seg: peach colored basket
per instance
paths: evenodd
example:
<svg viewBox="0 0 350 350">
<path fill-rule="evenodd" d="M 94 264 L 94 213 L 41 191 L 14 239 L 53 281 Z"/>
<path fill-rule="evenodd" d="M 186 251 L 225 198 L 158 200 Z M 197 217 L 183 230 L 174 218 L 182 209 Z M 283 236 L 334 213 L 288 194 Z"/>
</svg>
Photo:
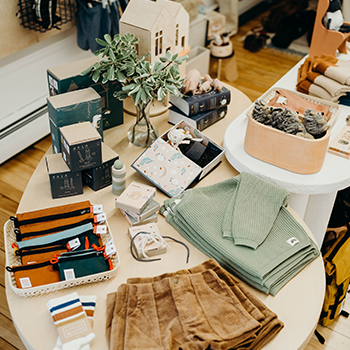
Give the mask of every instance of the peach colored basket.
<svg viewBox="0 0 350 350">
<path fill-rule="evenodd" d="M 328 130 L 325 136 L 319 139 L 312 140 L 299 137 L 265 125 L 255 121 L 252 117 L 253 106 L 247 111 L 248 121 L 244 144 L 244 148 L 247 153 L 252 156 L 268 163 L 290 171 L 301 174 L 312 174 L 318 172 L 322 167 L 327 150 L 330 136 L 330 130 Z M 340 111 L 339 107 L 337 104 L 307 95 L 291 91 L 297 95 L 315 103 L 329 106 L 332 114 L 329 123 L 333 125 Z M 258 99 L 267 103 L 274 97 L 275 93 L 279 88 L 272 88 L 264 94 Z"/>
<path fill-rule="evenodd" d="M 34 296 L 44 294 L 58 290 L 84 284 L 98 282 L 108 280 L 113 277 L 116 273 L 120 263 L 119 255 L 116 253 L 110 257 L 113 265 L 113 269 L 108 271 L 96 274 L 78 278 L 67 281 L 63 281 L 40 286 L 22 289 L 17 287 L 13 272 L 4 271 L 7 275 L 6 278 L 8 278 L 9 284 L 13 291 L 20 296 L 28 297 L 29 296 Z M 13 221 L 9 220 L 4 224 L 4 233 L 6 257 L 6 266 L 17 266 L 22 264 L 19 256 L 15 255 L 11 244 L 16 242 L 16 237 L 14 231 L 14 226 Z M 112 237 L 108 223 L 108 234 L 102 234 L 101 237 L 103 244 L 107 243 Z"/>
</svg>

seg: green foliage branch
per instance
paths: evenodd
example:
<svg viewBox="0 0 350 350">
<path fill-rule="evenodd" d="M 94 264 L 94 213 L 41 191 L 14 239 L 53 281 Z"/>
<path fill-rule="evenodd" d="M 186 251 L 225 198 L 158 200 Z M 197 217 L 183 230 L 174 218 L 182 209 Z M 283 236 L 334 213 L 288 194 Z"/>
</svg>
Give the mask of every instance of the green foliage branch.
<svg viewBox="0 0 350 350">
<path fill-rule="evenodd" d="M 153 98 L 161 102 L 166 98 L 167 92 L 177 96 L 182 96 L 180 90 L 183 84 L 184 79 L 180 78 L 179 65 L 188 58 L 188 56 L 178 57 L 178 53 L 174 55 L 168 50 L 165 57 L 160 57 L 160 61 L 156 62 L 152 64 L 144 60 L 150 53 L 138 58 L 136 47 L 139 40 L 134 34 L 127 33 L 123 36 L 118 34 L 113 37 L 113 40 L 109 34 L 104 35 L 104 40 L 97 38 L 96 40 L 103 48 L 95 52 L 95 55 L 100 57 L 100 62 L 98 62 L 81 73 L 83 75 L 89 74 L 96 84 L 102 76 L 102 83 L 116 80 L 122 84 L 122 90 L 114 92 L 114 97 L 123 100 L 129 96 L 134 100 L 135 105 L 146 106 Z"/>
</svg>

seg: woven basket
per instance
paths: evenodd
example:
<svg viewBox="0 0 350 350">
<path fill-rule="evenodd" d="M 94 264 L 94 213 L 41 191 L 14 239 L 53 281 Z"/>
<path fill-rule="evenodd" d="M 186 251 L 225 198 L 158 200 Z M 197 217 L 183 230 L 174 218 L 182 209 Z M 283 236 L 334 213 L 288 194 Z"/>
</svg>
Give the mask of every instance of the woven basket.
<svg viewBox="0 0 350 350">
<path fill-rule="evenodd" d="M 247 111 L 248 121 L 244 144 L 244 148 L 247 153 L 253 157 L 289 171 L 301 174 L 312 174 L 318 172 L 322 167 L 327 150 L 330 136 L 330 128 L 324 137 L 315 140 L 305 139 L 262 124 L 252 118 L 252 112 L 254 105 Z M 337 104 L 314 97 L 296 92 L 292 91 L 291 92 L 305 99 L 318 104 L 328 106 L 332 114 L 328 122 L 333 127 L 340 110 Z M 281 88 L 271 88 L 258 99 L 268 103 L 275 96 L 275 92 Z"/>
<path fill-rule="evenodd" d="M 120 263 L 119 255 L 116 253 L 110 257 L 111 261 L 113 265 L 113 269 L 108 271 L 66 281 L 48 284 L 36 287 L 26 288 L 25 289 L 17 288 L 16 282 L 13 273 L 6 271 L 9 284 L 13 291 L 20 296 L 28 297 L 31 296 L 35 296 L 52 292 L 58 290 L 84 284 L 105 281 L 113 277 L 116 273 Z M 14 226 L 13 221 L 9 220 L 4 224 L 4 233 L 6 257 L 6 266 L 17 266 L 22 265 L 20 257 L 14 254 L 14 251 L 12 247 L 12 243 L 16 243 L 16 237 L 14 231 Z M 101 237 L 103 244 L 107 243 L 112 238 L 108 224 L 108 234 L 102 234 Z"/>
</svg>

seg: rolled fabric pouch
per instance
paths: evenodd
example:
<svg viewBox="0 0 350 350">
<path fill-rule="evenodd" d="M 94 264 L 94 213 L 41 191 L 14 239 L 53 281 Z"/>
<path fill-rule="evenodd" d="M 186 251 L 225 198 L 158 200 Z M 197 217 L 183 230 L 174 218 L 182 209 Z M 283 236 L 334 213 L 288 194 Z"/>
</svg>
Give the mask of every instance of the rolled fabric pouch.
<svg viewBox="0 0 350 350">
<path fill-rule="evenodd" d="M 76 216 L 84 215 L 85 213 L 92 212 L 91 205 L 90 201 L 85 201 L 76 203 L 53 207 L 35 211 L 22 213 L 17 214 L 16 217 L 9 218 L 13 221 L 16 228 L 19 228 L 23 225 L 27 225 L 36 223 L 49 221 L 61 219 Z"/>
<path fill-rule="evenodd" d="M 107 271 L 113 268 L 112 264 L 109 258 L 105 256 L 104 248 L 96 248 L 101 250 L 90 249 L 83 251 L 76 251 L 65 253 L 63 253 L 55 259 L 50 260 L 53 263 L 57 263 L 61 279 L 63 281 L 95 274 Z"/>
<path fill-rule="evenodd" d="M 47 247 L 55 245 L 65 244 L 74 238 L 80 237 L 84 235 L 89 235 L 93 233 L 93 225 L 90 223 L 77 226 L 71 229 L 65 230 L 51 235 L 35 238 L 28 240 L 17 242 L 17 245 L 20 252 L 34 248 Z"/>
<path fill-rule="evenodd" d="M 53 283 L 60 282 L 60 275 L 58 270 L 55 270 L 54 265 L 49 261 L 39 263 L 20 266 L 16 266 L 12 267 L 7 266 L 6 270 L 14 274 L 15 279 L 17 287 L 21 289 L 30 288 Z"/>
</svg>

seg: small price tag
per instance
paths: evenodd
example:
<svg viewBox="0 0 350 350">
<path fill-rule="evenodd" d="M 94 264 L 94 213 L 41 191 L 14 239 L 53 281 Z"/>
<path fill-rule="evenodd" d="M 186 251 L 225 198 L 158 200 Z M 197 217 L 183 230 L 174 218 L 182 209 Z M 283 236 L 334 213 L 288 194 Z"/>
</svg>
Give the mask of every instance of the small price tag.
<svg viewBox="0 0 350 350">
<path fill-rule="evenodd" d="M 105 248 L 105 252 L 107 257 L 108 257 L 116 253 L 117 252 L 115 246 L 113 242 L 113 240 L 110 240 L 106 243 Z"/>
<path fill-rule="evenodd" d="M 93 232 L 96 234 L 106 234 L 107 232 L 107 225 L 98 225 L 94 227 Z"/>
<path fill-rule="evenodd" d="M 287 103 L 287 99 L 285 97 L 281 96 L 279 96 L 276 103 L 281 104 L 286 104 Z"/>
<path fill-rule="evenodd" d="M 299 240 L 297 238 L 293 237 L 289 239 L 288 238 L 287 243 L 288 243 L 292 246 L 297 245 L 295 244 L 299 243 Z"/>
<path fill-rule="evenodd" d="M 20 283 L 23 289 L 25 288 L 29 288 L 33 286 L 32 285 L 29 277 L 24 277 L 26 278 L 22 278 L 18 279 L 20 280 Z"/>
<path fill-rule="evenodd" d="M 106 218 L 106 213 L 100 213 L 102 214 L 95 215 L 94 218 L 94 222 L 96 223 L 106 221 L 107 217 Z"/>
<path fill-rule="evenodd" d="M 76 238 L 68 242 L 68 245 L 71 250 L 74 250 L 78 248 L 81 244 L 79 238 Z"/>
<path fill-rule="evenodd" d="M 103 205 L 101 204 L 99 205 L 92 205 L 90 208 L 90 212 L 94 212 L 92 213 L 97 214 L 103 213 Z"/>
<path fill-rule="evenodd" d="M 75 276 L 74 269 L 66 269 L 64 270 L 65 280 L 70 280 L 75 279 Z"/>
</svg>

